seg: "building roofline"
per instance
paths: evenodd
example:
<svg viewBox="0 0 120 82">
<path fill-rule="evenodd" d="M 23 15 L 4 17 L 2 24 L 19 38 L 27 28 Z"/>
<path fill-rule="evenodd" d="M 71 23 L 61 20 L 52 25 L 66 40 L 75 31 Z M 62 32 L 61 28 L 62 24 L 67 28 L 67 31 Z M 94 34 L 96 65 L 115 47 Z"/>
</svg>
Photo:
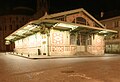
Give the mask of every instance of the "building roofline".
<svg viewBox="0 0 120 82">
<path fill-rule="evenodd" d="M 66 11 L 62 12 L 48 15 L 47 15 L 43 18 L 48 18 L 46 19 L 53 18 L 59 16 L 70 14 L 78 12 L 82 12 L 81 11 L 83 12 L 89 17 L 97 23 L 102 27 L 105 28 L 105 26 L 101 24 L 103 23 L 101 23 L 97 20 L 85 10 L 82 8 L 77 9 L 68 11 Z"/>
<path fill-rule="evenodd" d="M 100 20 L 100 22 L 108 21 L 109 20 L 113 20 L 117 18 L 120 18 L 120 16 L 116 16 L 114 17 L 113 17 L 105 19 Z"/>
<path fill-rule="evenodd" d="M 10 37 L 15 35 L 16 37 L 16 33 L 21 30 L 22 30 L 26 31 L 25 30 L 27 31 L 32 28 L 26 29 L 24 28 L 28 26 L 27 25 L 33 24 L 37 24 L 38 22 L 38 24 L 44 22 L 48 23 L 52 23 L 53 26 L 54 24 L 53 28 L 55 25 L 55 24 L 60 23 L 67 24 L 75 26 L 78 26 L 75 28 L 80 28 L 81 27 L 82 28 L 83 27 L 87 29 L 92 29 L 98 31 L 96 30 L 100 31 L 98 33 L 101 31 L 109 32 L 116 33 L 118 32 L 116 31 L 107 29 L 94 27 L 83 25 L 71 23 L 66 22 L 52 19 L 46 19 L 42 20 L 35 20 L 28 23 L 22 27 L 11 34 L 4 39 L 8 40 L 9 38 Z M 73 27 L 69 28 L 67 29 L 73 29 L 71 28 Z M 20 37 L 19 34 L 18 37 Z M 31 31 L 30 30 L 30 32 L 31 32 Z M 22 36 L 21 35 L 21 37 L 22 37 Z M 25 35 L 25 37 L 26 37 L 26 36 Z M 11 40 L 12 40 L 12 39 L 11 38 Z"/>
<path fill-rule="evenodd" d="M 70 23 L 63 21 L 51 19 L 50 18 L 59 16 L 64 15 L 70 14 L 83 11 L 83 12 L 91 18 L 100 25 L 104 27 L 104 26 L 91 15 L 86 11 L 82 8 L 78 9 L 65 12 L 54 14 L 49 15 L 45 15 L 37 20 L 34 20 L 29 22 L 17 30 L 5 38 L 6 40 L 7 38 L 8 37 L 9 37 L 17 33 L 18 31 L 26 29 L 24 28 L 27 27 L 29 25 L 35 24 L 36 25 L 40 25 L 42 23 L 52 23 L 54 25 L 57 23 L 63 23 L 72 25 L 76 25 L 78 27 L 84 27 L 88 29 L 92 29 L 100 31 L 106 31 L 114 33 L 117 33 L 117 31 L 107 29 L 103 28 L 92 27 L 90 26 L 82 25 L 78 24 Z M 27 30 L 31 30 L 29 29 L 31 28 L 27 29 Z"/>
</svg>

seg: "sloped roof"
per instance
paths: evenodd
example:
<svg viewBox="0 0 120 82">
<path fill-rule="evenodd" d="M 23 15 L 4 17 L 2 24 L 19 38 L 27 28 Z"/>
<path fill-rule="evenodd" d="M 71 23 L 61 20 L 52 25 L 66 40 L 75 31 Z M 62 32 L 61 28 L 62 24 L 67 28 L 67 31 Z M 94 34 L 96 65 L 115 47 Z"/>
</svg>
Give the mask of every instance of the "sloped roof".
<svg viewBox="0 0 120 82">
<path fill-rule="evenodd" d="M 31 21 L 17 30 L 18 31 L 13 32 L 13 33 L 4 39 L 8 40 L 12 40 L 17 38 L 18 39 L 26 37 L 31 34 L 32 34 L 41 30 L 42 29 L 37 28 L 37 25 L 41 27 L 43 27 L 40 25 L 44 23 L 46 26 L 46 24 L 50 25 L 50 27 L 54 26 L 52 27 L 56 28 L 56 23 L 57 25 L 62 23 L 63 24 L 69 25 L 66 27 L 64 25 L 64 29 L 74 29 L 71 27 L 72 28 L 67 27 L 71 25 L 71 26 L 75 26 L 76 31 L 78 29 L 79 31 L 79 27 L 81 28 L 85 28 L 89 30 L 94 30 L 94 31 L 98 30 L 100 32 L 101 30 L 103 34 L 104 32 L 105 31 L 115 33 L 117 33 L 117 31 L 106 29 L 104 29 L 104 27 L 104 26 L 91 15 L 86 11 L 82 8 L 74 10 L 58 13 L 49 15 L 45 14 L 46 15 L 42 17 L 37 20 Z M 78 12 L 83 12 L 87 15 L 98 24 L 103 27 L 103 28 L 101 28 L 93 27 L 79 24 L 71 23 L 63 21 L 57 20 L 52 19 L 52 18 L 57 17 L 64 15 L 75 13 L 76 13 Z M 59 29 L 63 29 L 61 28 L 63 27 L 59 28 Z"/>
<path fill-rule="evenodd" d="M 72 10 L 58 13 L 53 14 L 49 15 L 45 15 L 44 18 L 47 19 L 48 19 L 61 16 L 70 14 L 79 12 L 83 12 L 94 21 L 99 25 L 104 28 L 105 26 L 101 24 L 103 23 L 101 23 L 91 15 L 85 10 L 83 8 L 79 8 L 79 9 Z M 40 17 L 40 19 L 41 19 L 41 18 Z"/>
</svg>

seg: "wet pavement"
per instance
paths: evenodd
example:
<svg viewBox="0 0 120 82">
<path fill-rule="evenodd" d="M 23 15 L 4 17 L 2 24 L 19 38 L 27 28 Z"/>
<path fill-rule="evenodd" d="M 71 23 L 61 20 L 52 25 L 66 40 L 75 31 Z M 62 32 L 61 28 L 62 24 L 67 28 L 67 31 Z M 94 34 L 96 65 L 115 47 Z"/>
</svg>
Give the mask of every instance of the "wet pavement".
<svg viewBox="0 0 120 82">
<path fill-rule="evenodd" d="M 88 57 L 70 58 L 64 58 L 46 59 L 29 59 L 21 57 L 8 54 L 5 55 L 5 53 L 0 53 L 0 82 L 120 82 L 120 57 L 119 55 L 115 56 L 99 57 Z"/>
</svg>

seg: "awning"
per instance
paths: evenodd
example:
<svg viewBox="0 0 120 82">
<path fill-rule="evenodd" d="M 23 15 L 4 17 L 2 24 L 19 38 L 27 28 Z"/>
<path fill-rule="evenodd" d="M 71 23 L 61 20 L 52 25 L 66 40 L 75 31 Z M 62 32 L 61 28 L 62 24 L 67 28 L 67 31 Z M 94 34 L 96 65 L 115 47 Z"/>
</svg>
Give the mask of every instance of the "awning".
<svg viewBox="0 0 120 82">
<path fill-rule="evenodd" d="M 24 38 L 28 36 L 33 34 L 42 30 L 47 30 L 43 28 L 48 28 L 48 29 L 52 28 L 62 30 L 70 30 L 72 32 L 78 31 L 86 33 L 91 33 L 106 34 L 114 34 L 118 32 L 116 31 L 107 29 L 95 27 L 88 26 L 79 24 L 71 23 L 66 22 L 57 20 L 50 19 L 46 19 L 42 20 L 39 19 L 39 20 L 32 21 L 22 27 L 16 31 L 12 33 L 12 34 L 5 38 L 7 42 L 8 41 L 14 41 L 19 39 Z"/>
</svg>

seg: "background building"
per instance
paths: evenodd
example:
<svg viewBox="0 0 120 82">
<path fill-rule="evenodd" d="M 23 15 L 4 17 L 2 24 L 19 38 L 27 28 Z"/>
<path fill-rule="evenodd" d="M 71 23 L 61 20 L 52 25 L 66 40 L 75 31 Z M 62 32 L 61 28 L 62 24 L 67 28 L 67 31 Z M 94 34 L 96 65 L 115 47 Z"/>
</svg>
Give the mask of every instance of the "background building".
<svg viewBox="0 0 120 82">
<path fill-rule="evenodd" d="M 10 34 L 14 31 L 16 30 L 29 21 L 30 17 L 31 16 L 19 15 L 6 15 L 4 16 L 0 16 L 0 35 L 1 33 L 0 38 L 0 51 L 4 51 L 9 50 L 7 51 L 12 51 L 14 47 L 14 43 L 13 45 L 7 45 L 6 47 L 4 38 Z"/>
<path fill-rule="evenodd" d="M 106 53 L 120 53 L 120 11 L 114 11 L 110 12 L 104 13 L 103 18 L 102 17 L 100 21 L 104 26 L 105 24 L 105 27 L 109 29 L 118 31 L 119 32 L 115 35 L 109 36 L 111 37 L 106 37 Z"/>
<path fill-rule="evenodd" d="M 5 45 L 5 41 L 4 38 L 13 32 L 27 23 L 32 20 L 38 19 L 38 18 L 42 17 L 45 13 L 45 11 L 46 13 L 48 9 L 47 6 L 47 1 L 45 0 L 35 0 L 36 6 L 35 4 L 31 4 L 31 5 L 35 5 L 36 7 L 34 9 L 26 5 L 27 4 L 30 4 L 26 2 L 26 3 L 24 1 L 24 5 L 22 1 L 18 1 L 19 3 L 19 5 L 15 4 L 18 5 L 14 7 L 10 5 L 8 10 L 7 8 L 6 11 L 2 13 L 0 13 L 0 52 L 11 51 L 13 51 L 14 47 L 14 44 L 10 45 Z"/>
</svg>

